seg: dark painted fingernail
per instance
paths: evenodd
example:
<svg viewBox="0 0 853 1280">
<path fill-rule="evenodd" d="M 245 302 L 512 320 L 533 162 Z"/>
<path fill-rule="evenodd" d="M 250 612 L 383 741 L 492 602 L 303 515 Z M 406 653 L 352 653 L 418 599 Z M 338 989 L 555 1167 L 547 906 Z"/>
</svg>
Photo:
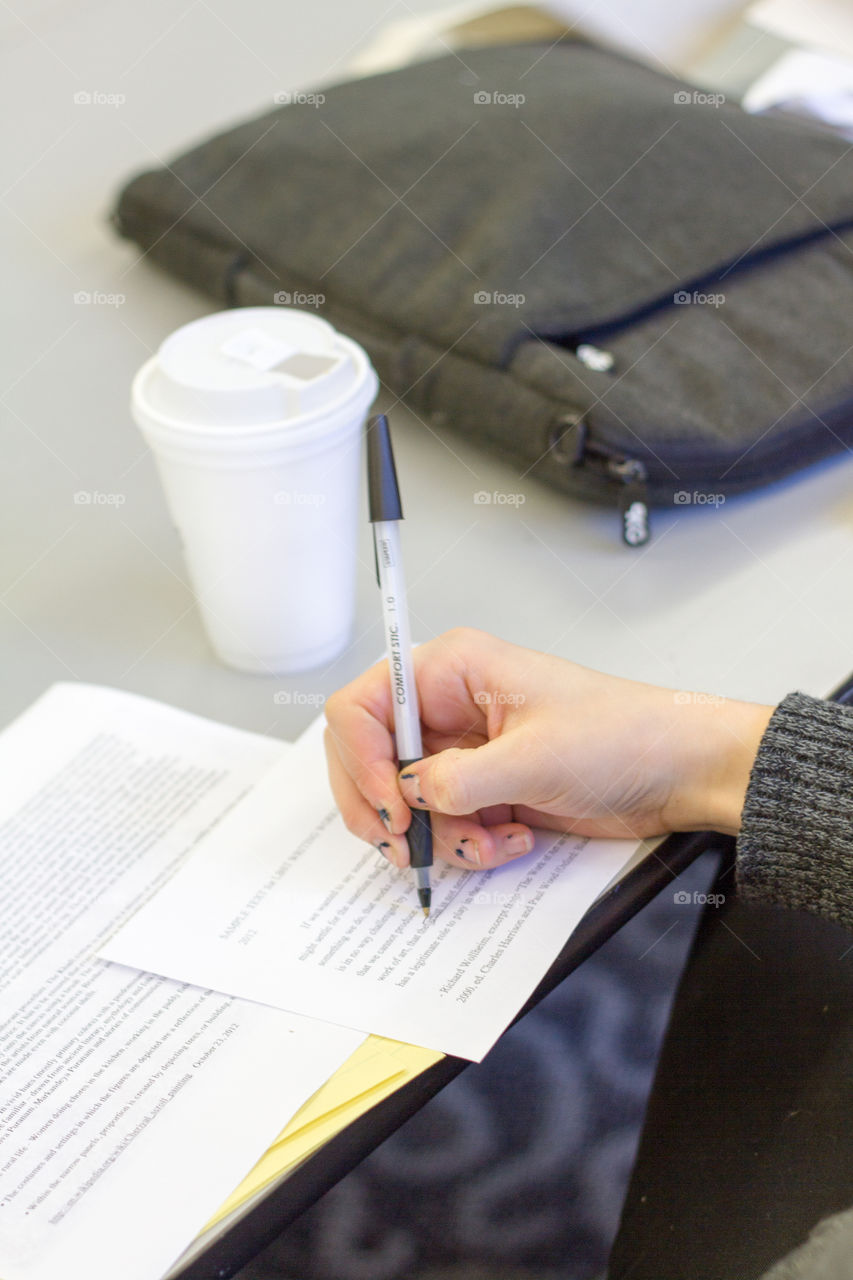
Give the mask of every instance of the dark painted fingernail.
<svg viewBox="0 0 853 1280">
<path fill-rule="evenodd" d="M 401 778 L 406 780 L 415 778 L 417 776 L 411 772 L 407 772 L 400 775 Z"/>
<path fill-rule="evenodd" d="M 457 855 L 470 865 L 481 866 L 481 861 L 477 844 L 471 841 L 467 838 L 463 838 L 460 843 L 470 844 L 472 846 L 467 852 L 460 848 L 456 848 Z"/>
<path fill-rule="evenodd" d="M 393 849 L 389 842 L 383 841 L 384 842 L 377 843 L 375 847 L 384 859 L 393 865 L 397 866 Z"/>
<path fill-rule="evenodd" d="M 390 814 L 386 808 L 382 807 L 377 810 L 378 814 L 386 829 L 391 830 Z"/>
<path fill-rule="evenodd" d="M 427 803 L 423 797 L 421 796 L 417 796 L 416 798 L 418 803 L 422 804 L 426 804 Z"/>
</svg>

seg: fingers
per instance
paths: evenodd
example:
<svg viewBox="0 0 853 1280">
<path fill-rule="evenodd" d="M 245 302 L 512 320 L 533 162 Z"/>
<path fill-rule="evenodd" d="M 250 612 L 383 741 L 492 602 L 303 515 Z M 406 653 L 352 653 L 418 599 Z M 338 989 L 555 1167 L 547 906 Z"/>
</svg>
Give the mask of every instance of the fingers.
<svg viewBox="0 0 853 1280">
<path fill-rule="evenodd" d="M 389 830 L 399 836 L 409 825 L 409 810 L 402 798 L 397 781 L 397 767 L 390 725 L 393 721 L 387 677 L 373 680 L 374 668 L 328 700 L 326 707 L 327 727 L 325 736 L 328 759 L 331 743 L 340 769 L 332 780 L 334 793 L 348 827 L 361 835 L 349 822 L 338 794 L 338 788 L 349 800 L 351 809 L 365 811 L 355 804 L 355 796 L 345 784 L 344 774 L 369 810 L 384 817 Z"/>
<path fill-rule="evenodd" d="M 489 870 L 530 852 L 533 846 L 533 836 L 529 827 L 522 823 L 508 822 L 492 825 L 485 825 L 473 816 L 455 817 L 439 814 L 432 814 L 432 825 L 435 856 L 466 870 Z"/>
<path fill-rule="evenodd" d="M 533 837 L 528 825 L 520 822 L 508 821 L 487 823 L 488 814 L 452 816 L 432 813 L 434 856 L 466 870 L 491 869 L 529 852 L 533 845 Z M 401 868 L 409 865 L 409 849 L 405 834 L 392 832 L 384 816 L 368 802 L 341 761 L 337 741 L 328 729 L 324 738 L 329 775 L 335 799 L 345 824 L 352 833 L 374 846 L 392 864 Z M 508 806 L 500 806 L 492 816 L 511 815 Z M 404 805 L 406 828 L 410 820 L 409 809 Z"/>
<path fill-rule="evenodd" d="M 390 829 L 392 825 L 387 810 L 383 805 L 372 806 L 357 785 L 340 757 L 338 741 L 327 728 L 324 738 L 329 776 L 335 800 L 347 828 L 358 837 L 374 845 L 388 861 L 399 867 L 409 866 L 409 850 L 407 840 L 403 834 Z M 411 815 L 405 805 L 400 804 L 405 816 L 400 825 L 407 828 Z M 391 769 L 393 778 L 394 769 L 392 764 Z"/>
<path fill-rule="evenodd" d="M 523 785 L 524 768 L 519 769 L 519 750 L 498 737 L 489 743 L 487 717 L 471 689 L 491 687 L 496 680 L 479 670 L 481 659 L 498 642 L 477 632 L 458 631 L 439 637 L 414 651 L 416 674 L 420 696 L 425 759 L 412 768 L 419 771 L 402 783 L 398 775 L 393 732 L 394 714 L 387 663 L 378 663 L 326 701 L 326 751 L 333 792 L 347 827 L 401 867 L 409 863 L 406 835 L 413 806 L 432 812 L 436 855 L 460 866 L 491 868 L 528 851 L 533 841 L 525 822 L 516 822 L 509 801 L 533 801 Z"/>
<path fill-rule="evenodd" d="M 497 805 L 507 805 L 515 802 L 536 803 L 535 788 L 542 770 L 531 752 L 520 750 L 515 734 L 508 733 L 473 749 L 451 748 L 416 762 L 398 775 L 400 790 L 407 806 L 450 814 L 463 814 Z"/>
</svg>

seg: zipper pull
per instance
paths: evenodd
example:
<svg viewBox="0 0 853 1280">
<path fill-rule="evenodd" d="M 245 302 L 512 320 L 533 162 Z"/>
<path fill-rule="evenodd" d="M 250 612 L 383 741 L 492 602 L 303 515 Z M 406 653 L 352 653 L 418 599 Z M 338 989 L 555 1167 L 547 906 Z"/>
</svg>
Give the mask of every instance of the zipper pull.
<svg viewBox="0 0 853 1280">
<path fill-rule="evenodd" d="M 622 482 L 618 503 L 622 524 L 622 541 L 630 547 L 638 547 L 646 544 L 650 537 L 650 528 L 646 469 L 643 463 L 634 458 L 620 463 L 612 463 L 610 469 Z"/>
<path fill-rule="evenodd" d="M 580 343 L 575 350 L 576 357 L 589 369 L 596 372 L 611 372 L 614 364 L 614 357 L 612 353 L 597 347 L 589 343 Z"/>
<path fill-rule="evenodd" d="M 553 422 L 548 439 L 548 450 L 556 461 L 574 468 L 587 467 L 619 484 L 618 504 L 621 520 L 623 542 L 630 547 L 644 546 L 650 538 L 649 508 L 646 465 L 641 459 L 626 456 L 609 447 L 588 438 L 588 424 L 581 413 L 564 413 Z"/>
</svg>

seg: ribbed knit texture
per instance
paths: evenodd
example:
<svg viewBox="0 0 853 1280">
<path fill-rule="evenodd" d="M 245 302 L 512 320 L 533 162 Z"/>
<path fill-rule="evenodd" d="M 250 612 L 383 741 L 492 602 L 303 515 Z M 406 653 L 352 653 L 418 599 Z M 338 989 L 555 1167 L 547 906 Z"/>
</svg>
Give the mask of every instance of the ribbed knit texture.
<svg viewBox="0 0 853 1280">
<path fill-rule="evenodd" d="M 737 885 L 742 897 L 817 912 L 853 930 L 853 710 L 797 692 L 788 695 L 774 711 L 762 741 L 750 776 L 737 846 Z"/>
</svg>

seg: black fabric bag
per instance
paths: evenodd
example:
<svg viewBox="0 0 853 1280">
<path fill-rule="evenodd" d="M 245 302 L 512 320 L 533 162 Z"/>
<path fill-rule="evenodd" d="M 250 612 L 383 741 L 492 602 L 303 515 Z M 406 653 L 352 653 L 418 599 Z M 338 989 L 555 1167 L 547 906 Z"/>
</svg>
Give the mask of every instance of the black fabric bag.
<svg viewBox="0 0 853 1280">
<path fill-rule="evenodd" d="M 134 178 L 120 194 L 114 223 L 156 262 L 228 305 L 309 305 L 364 345 L 384 382 L 428 423 L 461 431 L 528 474 L 583 498 L 620 503 L 625 541 L 639 546 L 647 536 L 646 505 L 709 501 L 774 480 L 853 442 L 853 158 L 846 142 L 796 120 L 750 116 L 739 107 L 608 51 L 575 40 L 474 49 L 307 95 L 218 135 L 163 168 Z"/>
</svg>

